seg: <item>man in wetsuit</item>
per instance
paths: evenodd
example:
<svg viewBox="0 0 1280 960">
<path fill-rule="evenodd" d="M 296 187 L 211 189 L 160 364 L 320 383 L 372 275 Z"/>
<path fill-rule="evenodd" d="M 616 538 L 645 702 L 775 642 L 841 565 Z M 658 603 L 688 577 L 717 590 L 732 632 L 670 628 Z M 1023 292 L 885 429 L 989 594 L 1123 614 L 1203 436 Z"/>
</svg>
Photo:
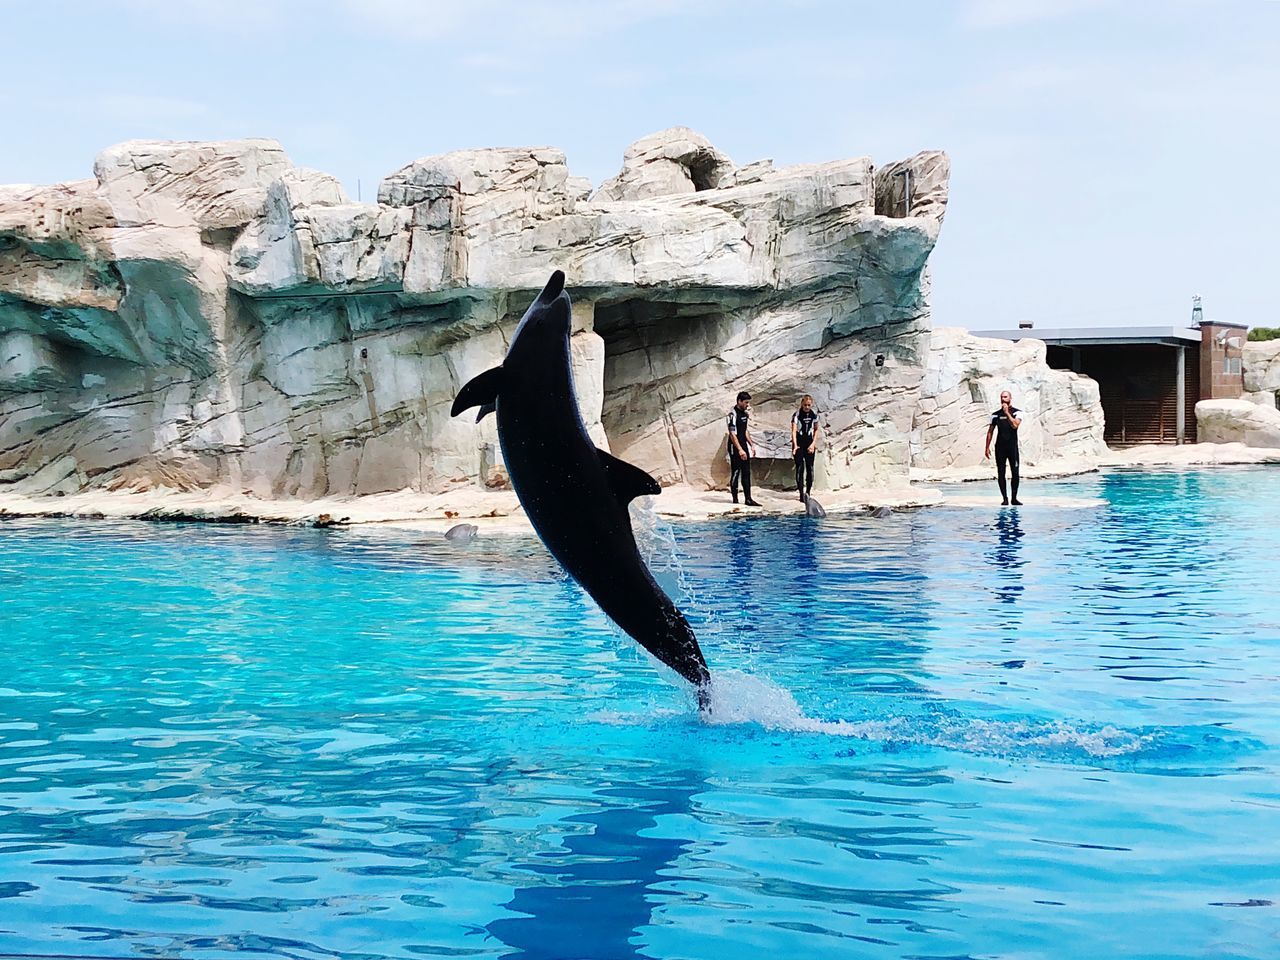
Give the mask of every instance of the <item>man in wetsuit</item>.
<svg viewBox="0 0 1280 960">
<path fill-rule="evenodd" d="M 743 391 L 737 395 L 737 401 L 727 417 L 728 451 L 731 469 L 730 487 L 733 503 L 738 503 L 738 484 L 741 477 L 746 506 L 761 506 L 752 498 L 751 483 L 751 458 L 754 453 L 754 448 L 749 435 L 750 403 L 750 393 Z"/>
<path fill-rule="evenodd" d="M 1002 505 L 1022 505 L 1018 498 L 1019 472 L 1018 430 L 1022 421 L 1018 410 L 1012 406 L 1010 391 L 1003 391 L 1000 396 L 1001 407 L 993 414 L 987 431 L 984 458 L 990 460 L 992 436 L 996 434 L 995 448 L 999 488 L 1002 495 Z M 1011 473 L 1012 501 L 1006 488 L 1006 463 Z"/>
<path fill-rule="evenodd" d="M 797 488 L 800 502 L 806 502 L 812 490 L 816 444 L 821 432 L 817 414 L 813 408 L 813 398 L 806 394 L 802 399 L 798 410 L 793 414 L 791 424 L 791 436 Z"/>
</svg>

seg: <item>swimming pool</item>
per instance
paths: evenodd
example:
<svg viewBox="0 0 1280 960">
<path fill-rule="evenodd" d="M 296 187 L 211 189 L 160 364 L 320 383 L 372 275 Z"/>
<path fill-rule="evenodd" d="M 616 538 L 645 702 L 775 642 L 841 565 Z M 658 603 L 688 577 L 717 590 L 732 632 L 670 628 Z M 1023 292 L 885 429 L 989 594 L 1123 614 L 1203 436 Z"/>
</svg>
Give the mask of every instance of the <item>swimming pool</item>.
<svg viewBox="0 0 1280 960">
<path fill-rule="evenodd" d="M 718 722 L 700 723 L 688 694 L 665 680 L 529 540 L 486 538 L 460 549 L 429 533 L 14 520 L 0 523 L 0 627 L 8 660 L 0 680 L 0 952 L 88 956 L 489 957 L 1269 957 L 1280 955 L 1280 729 L 1275 700 L 1280 669 L 1280 470 L 1247 468 L 1097 475 L 1027 488 L 1022 510 L 945 508 L 876 519 L 757 519 L 674 529 L 646 520 L 645 543 L 693 620 L 720 686 Z M 1085 508 L 1036 507 L 1045 492 L 1104 501 Z"/>
</svg>

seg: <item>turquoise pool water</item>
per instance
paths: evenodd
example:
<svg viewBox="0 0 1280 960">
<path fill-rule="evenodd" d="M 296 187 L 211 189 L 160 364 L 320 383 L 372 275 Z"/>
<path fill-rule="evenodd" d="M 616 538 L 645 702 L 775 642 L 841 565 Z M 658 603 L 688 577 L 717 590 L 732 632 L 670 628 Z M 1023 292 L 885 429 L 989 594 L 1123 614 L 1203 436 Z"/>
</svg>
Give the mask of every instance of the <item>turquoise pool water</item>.
<svg viewBox="0 0 1280 960">
<path fill-rule="evenodd" d="M 717 723 L 700 723 L 690 699 L 612 628 L 533 542 L 486 539 L 458 549 L 427 533 L 12 520 L 0 523 L 0 628 L 7 657 L 0 680 L 0 954 L 100 956 L 477 957 L 1271 958 L 1280 955 L 1280 733 L 1280 470 L 1227 469 L 1211 472 L 1119 473 L 1026 487 L 1024 509 L 936 509 L 879 520 L 759 520 L 675 529 L 677 568 L 662 524 L 645 526 L 646 547 L 691 614 L 719 682 Z M 1035 505 L 1048 492 L 1106 501 L 1080 510 Z"/>
</svg>

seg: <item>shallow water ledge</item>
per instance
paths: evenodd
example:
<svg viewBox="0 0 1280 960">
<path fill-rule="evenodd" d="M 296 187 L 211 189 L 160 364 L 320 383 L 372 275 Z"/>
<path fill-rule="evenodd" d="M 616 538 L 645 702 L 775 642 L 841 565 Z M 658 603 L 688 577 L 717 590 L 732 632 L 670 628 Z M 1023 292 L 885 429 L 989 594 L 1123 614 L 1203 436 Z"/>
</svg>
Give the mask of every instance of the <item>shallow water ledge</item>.
<svg viewBox="0 0 1280 960">
<path fill-rule="evenodd" d="M 1199 443 L 1180 446 L 1162 444 L 1139 445 L 1110 451 L 1103 457 L 1077 457 L 1053 459 L 1037 463 L 1025 459 L 1020 467 L 1023 480 L 1042 480 L 1063 478 L 1110 468 L 1137 467 L 1184 467 L 1273 464 L 1280 464 L 1280 449 L 1248 447 L 1242 443 Z M 911 468 L 910 481 L 948 484 L 987 481 L 993 480 L 995 473 L 994 460 L 979 465 L 934 469 Z"/>
<path fill-rule="evenodd" d="M 447 493 L 425 495 L 408 491 L 359 497 L 306 500 L 263 500 L 221 488 L 198 493 L 159 489 L 144 492 L 95 491 L 56 497 L 34 497 L 0 493 L 0 517 L 37 516 L 88 519 L 142 519 L 176 521 L 289 524 L 321 527 L 378 524 L 442 531 L 459 522 L 474 523 L 487 533 L 532 534 L 532 529 L 514 493 L 461 488 Z M 757 490 L 760 509 L 731 504 L 727 492 L 698 490 L 684 484 L 665 488 L 660 497 L 648 498 L 657 514 L 673 519 L 700 521 L 741 516 L 773 516 L 805 512 L 795 495 L 780 491 Z M 855 513 L 879 506 L 907 509 L 939 504 L 943 498 L 939 491 L 915 485 L 871 490 L 823 494 L 821 501 L 828 513 Z"/>
<path fill-rule="evenodd" d="M 80 519 L 143 519 L 173 521 L 286 524 L 321 527 L 375 524 L 443 531 L 460 522 L 474 523 L 488 534 L 530 535 L 533 531 L 514 493 L 464 487 L 438 494 L 422 494 L 409 491 L 364 496 L 298 500 L 262 500 L 221 486 L 197 493 L 158 488 L 144 492 L 96 490 L 58 497 L 36 497 L 0 492 L 0 517 L 68 517 Z M 912 484 L 817 493 L 829 514 L 858 514 L 883 505 L 899 510 L 935 506 L 970 507 L 992 505 L 995 489 L 980 495 L 975 489 L 951 492 L 947 486 L 968 481 L 993 481 L 994 466 L 914 473 Z M 1265 464 L 1280 464 L 1280 450 L 1250 448 L 1238 443 L 1135 447 L 1112 452 L 1103 460 L 1059 460 L 1023 467 L 1024 480 L 1050 479 L 1112 468 Z M 696 489 L 687 485 L 672 485 L 650 503 L 660 516 L 690 522 L 735 518 L 803 514 L 803 508 L 792 491 L 756 490 L 760 509 L 732 504 L 725 491 Z M 1038 497 L 1029 489 L 1025 491 L 1027 501 L 1053 507 L 1090 507 L 1098 502 L 1090 498 Z"/>
</svg>

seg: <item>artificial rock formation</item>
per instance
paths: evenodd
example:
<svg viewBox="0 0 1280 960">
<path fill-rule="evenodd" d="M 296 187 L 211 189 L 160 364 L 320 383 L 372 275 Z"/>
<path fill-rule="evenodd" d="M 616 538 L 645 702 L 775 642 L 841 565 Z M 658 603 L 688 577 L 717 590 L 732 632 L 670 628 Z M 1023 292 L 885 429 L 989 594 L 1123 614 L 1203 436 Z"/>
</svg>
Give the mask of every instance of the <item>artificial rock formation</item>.
<svg viewBox="0 0 1280 960">
<path fill-rule="evenodd" d="M 1201 442 L 1212 443 L 1242 443 L 1246 446 L 1260 448 L 1280 448 L 1280 410 L 1243 399 L 1200 400 L 1196 405 L 1197 433 Z"/>
<path fill-rule="evenodd" d="M 1266 406 L 1277 407 L 1280 394 L 1280 340 L 1257 342 L 1247 340 L 1242 351 L 1243 357 L 1244 398 Z"/>
<path fill-rule="evenodd" d="M 89 180 L 44 187 L 0 187 L 0 484 L 29 493 L 63 493 L 91 487 L 231 487 L 265 497 L 315 497 L 407 489 L 429 492 L 504 479 L 492 424 L 448 417 L 459 385 L 501 360 L 515 322 L 553 268 L 565 269 L 575 304 L 573 346 L 583 418 L 598 441 L 667 481 L 712 485 L 724 479 L 723 417 L 739 388 L 753 391 L 760 429 L 781 431 L 801 394 L 814 394 L 829 434 L 822 471 L 830 487 L 905 479 L 928 338 L 926 262 L 938 235 L 946 200 L 947 157 L 927 152 L 879 172 L 867 158 L 779 169 L 766 160 L 739 167 L 692 130 L 677 128 L 644 138 L 627 151 L 622 171 L 593 193 L 588 180 L 570 175 L 561 151 L 539 147 L 461 152 L 417 160 L 384 179 L 375 204 L 351 203 L 336 179 L 292 165 L 277 142 L 265 140 L 208 143 L 128 142 L 102 153 Z"/>
<path fill-rule="evenodd" d="M 1026 338 L 1017 342 L 977 337 L 959 329 L 937 328 L 929 335 L 925 356 L 925 369 L 911 438 L 913 466 L 927 470 L 974 466 L 983 461 L 983 444 L 992 413 L 999 409 L 1001 391 L 1010 390 L 1014 406 L 1024 414 L 1018 437 L 1021 460 L 1031 466 L 1058 458 L 1096 458 L 1107 454 L 1098 384 L 1086 376 L 1047 367 L 1045 342 Z"/>
</svg>

